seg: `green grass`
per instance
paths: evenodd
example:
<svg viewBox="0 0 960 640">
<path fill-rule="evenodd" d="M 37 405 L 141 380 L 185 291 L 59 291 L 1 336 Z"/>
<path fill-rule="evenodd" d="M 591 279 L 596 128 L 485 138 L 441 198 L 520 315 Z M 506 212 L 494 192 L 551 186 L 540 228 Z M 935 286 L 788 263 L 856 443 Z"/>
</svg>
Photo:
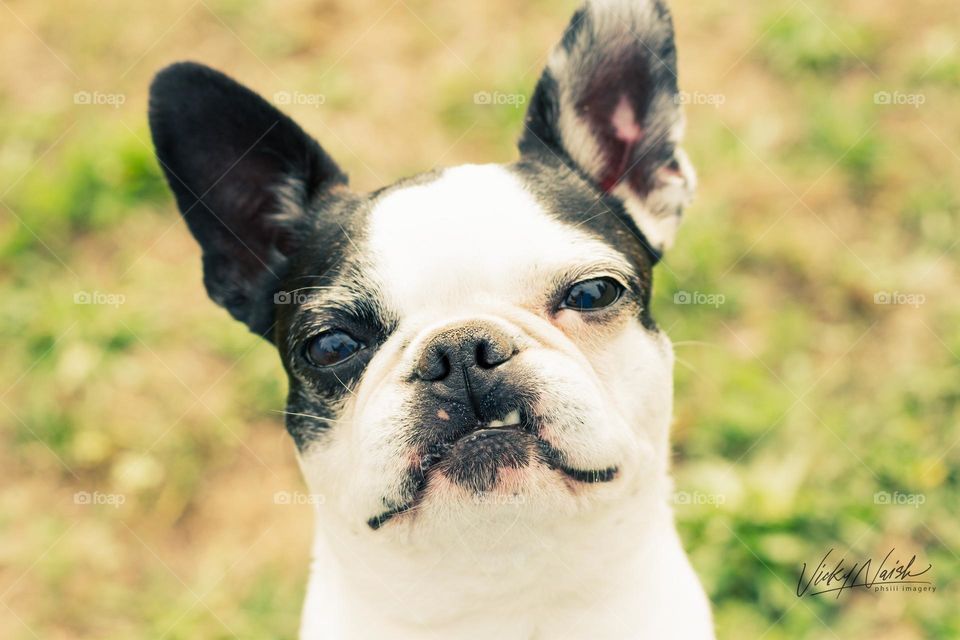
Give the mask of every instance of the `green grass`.
<svg viewBox="0 0 960 640">
<path fill-rule="evenodd" d="M 275 505 L 274 492 L 302 490 L 291 446 L 275 411 L 282 406 L 286 383 L 275 353 L 209 302 L 201 287 L 198 251 L 179 221 L 152 155 L 145 120 L 145 91 L 153 71 L 173 59 L 196 57 L 238 76 L 268 96 L 277 91 L 322 92 L 323 107 L 290 110 L 341 161 L 361 189 L 442 163 L 511 160 L 524 109 L 475 104 L 477 91 L 529 95 L 547 51 L 573 9 L 573 3 L 407 3 L 274 4 L 248 0 L 136 9 L 115 2 L 90 16 L 65 3 L 8 3 L 0 37 L 14 64 L 0 72 L 0 342 L 0 480 L 0 635 L 7 637 L 295 637 L 312 525 L 309 507 Z M 688 107 L 688 146 L 702 183 L 675 247 L 656 273 L 654 315 L 677 344 L 675 436 L 676 490 L 709 498 L 710 504 L 677 504 L 681 535 L 712 599 L 721 638 L 960 638 L 954 585 L 960 577 L 960 305 L 958 300 L 960 31 L 947 4 L 782 2 L 737 7 L 711 2 L 675 3 L 683 88 L 726 97 L 722 105 Z M 882 555 L 892 546 L 931 564 L 937 594 L 857 594 L 796 599 L 799 568 L 832 548 L 858 556 Z M 121 93 L 122 107 L 76 105 L 77 90 Z M 877 91 L 924 96 L 920 107 L 877 104 Z M 121 506 L 76 504 L 78 490 L 125 497 Z M 877 491 L 924 496 L 921 506 L 877 504 Z M 677 305 L 677 292 L 722 297 L 720 305 Z M 921 305 L 874 303 L 882 292 L 924 296 Z M 111 296 L 115 304 L 75 304 L 76 294 Z"/>
</svg>

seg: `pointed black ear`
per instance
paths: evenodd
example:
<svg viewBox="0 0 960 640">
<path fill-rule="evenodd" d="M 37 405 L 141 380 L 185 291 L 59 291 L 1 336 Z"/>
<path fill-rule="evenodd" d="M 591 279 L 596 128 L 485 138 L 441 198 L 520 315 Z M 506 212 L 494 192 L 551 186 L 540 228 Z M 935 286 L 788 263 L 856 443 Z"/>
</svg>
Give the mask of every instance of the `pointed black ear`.
<svg viewBox="0 0 960 640">
<path fill-rule="evenodd" d="M 684 125 L 678 90 L 673 28 L 668 9 L 661 0 L 590 0 L 575 15 L 553 51 L 532 98 L 519 146 L 522 154 L 554 153 L 589 179 L 599 190 L 619 198 L 652 249 L 659 253 L 672 243 L 683 209 L 692 198 L 696 180 L 693 169 L 680 146 Z"/>
<path fill-rule="evenodd" d="M 259 334 L 270 337 L 274 314 L 274 296 L 287 267 L 288 258 L 295 249 L 298 235 L 308 221 L 310 206 L 317 196 L 347 182 L 347 178 L 317 143 L 290 119 L 253 92 L 224 75 L 203 65 L 188 62 L 173 64 L 158 73 L 150 88 L 149 120 L 156 153 L 186 223 L 203 249 L 204 282 L 211 298 Z"/>
</svg>

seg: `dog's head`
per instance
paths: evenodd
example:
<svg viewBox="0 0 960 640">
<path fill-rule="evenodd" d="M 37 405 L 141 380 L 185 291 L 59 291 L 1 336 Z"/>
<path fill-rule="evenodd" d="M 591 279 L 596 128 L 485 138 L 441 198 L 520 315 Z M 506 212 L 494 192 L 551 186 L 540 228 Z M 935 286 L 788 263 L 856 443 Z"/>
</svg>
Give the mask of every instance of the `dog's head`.
<svg viewBox="0 0 960 640">
<path fill-rule="evenodd" d="M 311 137 L 263 99 L 220 73 L 193 63 L 176 64 L 160 72 L 151 88 L 150 121 L 158 156 L 189 228 L 202 246 L 205 285 L 214 300 L 277 347 L 290 380 L 286 421 L 311 489 L 328 497 L 324 509 L 347 526 L 382 536 L 387 529 L 420 527 L 517 503 L 540 519 L 547 513 L 566 517 L 636 491 L 639 483 L 665 474 L 673 352 L 649 314 L 653 267 L 671 241 L 694 186 L 693 172 L 679 145 L 684 125 L 678 99 L 674 39 L 669 15 L 661 0 L 596 0 L 577 12 L 553 52 L 534 93 L 519 144 L 520 160 L 510 165 L 463 166 L 420 175 L 365 195 L 352 192 L 342 171 Z"/>
</svg>

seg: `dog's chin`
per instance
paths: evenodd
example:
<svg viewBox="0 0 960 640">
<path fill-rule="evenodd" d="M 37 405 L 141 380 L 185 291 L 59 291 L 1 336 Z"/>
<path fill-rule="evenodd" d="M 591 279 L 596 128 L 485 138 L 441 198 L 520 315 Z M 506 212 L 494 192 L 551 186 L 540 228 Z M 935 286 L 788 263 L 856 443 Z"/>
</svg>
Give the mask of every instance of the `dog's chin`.
<svg viewBox="0 0 960 640">
<path fill-rule="evenodd" d="M 507 483 L 507 479 L 538 463 L 537 441 L 532 435 L 513 429 L 488 429 L 479 430 L 454 442 L 445 453 L 440 454 L 437 462 L 426 472 L 438 475 L 448 482 L 466 491 L 476 493 L 490 492 Z"/>
<path fill-rule="evenodd" d="M 368 524 L 374 531 L 388 524 L 412 523 L 419 518 L 429 518 L 432 511 L 449 514 L 453 511 L 465 509 L 473 511 L 495 507 L 530 507 L 529 500 L 543 500 L 546 495 L 563 496 L 577 495 L 590 485 L 613 482 L 617 476 L 619 468 L 612 466 L 596 469 L 575 469 L 564 464 L 565 456 L 539 437 L 525 430 L 513 428 L 485 428 L 470 433 L 449 444 L 434 448 L 421 458 L 419 468 L 411 471 L 409 498 L 399 505 L 369 519 Z"/>
</svg>

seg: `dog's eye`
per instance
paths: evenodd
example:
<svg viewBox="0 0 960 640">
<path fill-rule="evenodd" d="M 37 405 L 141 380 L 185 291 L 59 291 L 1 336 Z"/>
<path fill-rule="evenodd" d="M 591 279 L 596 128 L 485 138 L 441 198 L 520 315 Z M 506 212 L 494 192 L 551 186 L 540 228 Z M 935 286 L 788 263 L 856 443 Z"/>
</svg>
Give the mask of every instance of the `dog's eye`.
<svg viewBox="0 0 960 640">
<path fill-rule="evenodd" d="M 365 346 L 343 331 L 328 331 L 313 337 L 308 343 L 306 349 L 307 357 L 312 364 L 319 367 L 329 367 L 343 362 L 365 347 Z"/>
<path fill-rule="evenodd" d="M 565 297 L 561 307 L 581 312 L 595 310 L 609 306 L 619 299 L 623 291 L 623 286 L 611 278 L 599 278 L 576 283 L 570 288 Z"/>
</svg>

